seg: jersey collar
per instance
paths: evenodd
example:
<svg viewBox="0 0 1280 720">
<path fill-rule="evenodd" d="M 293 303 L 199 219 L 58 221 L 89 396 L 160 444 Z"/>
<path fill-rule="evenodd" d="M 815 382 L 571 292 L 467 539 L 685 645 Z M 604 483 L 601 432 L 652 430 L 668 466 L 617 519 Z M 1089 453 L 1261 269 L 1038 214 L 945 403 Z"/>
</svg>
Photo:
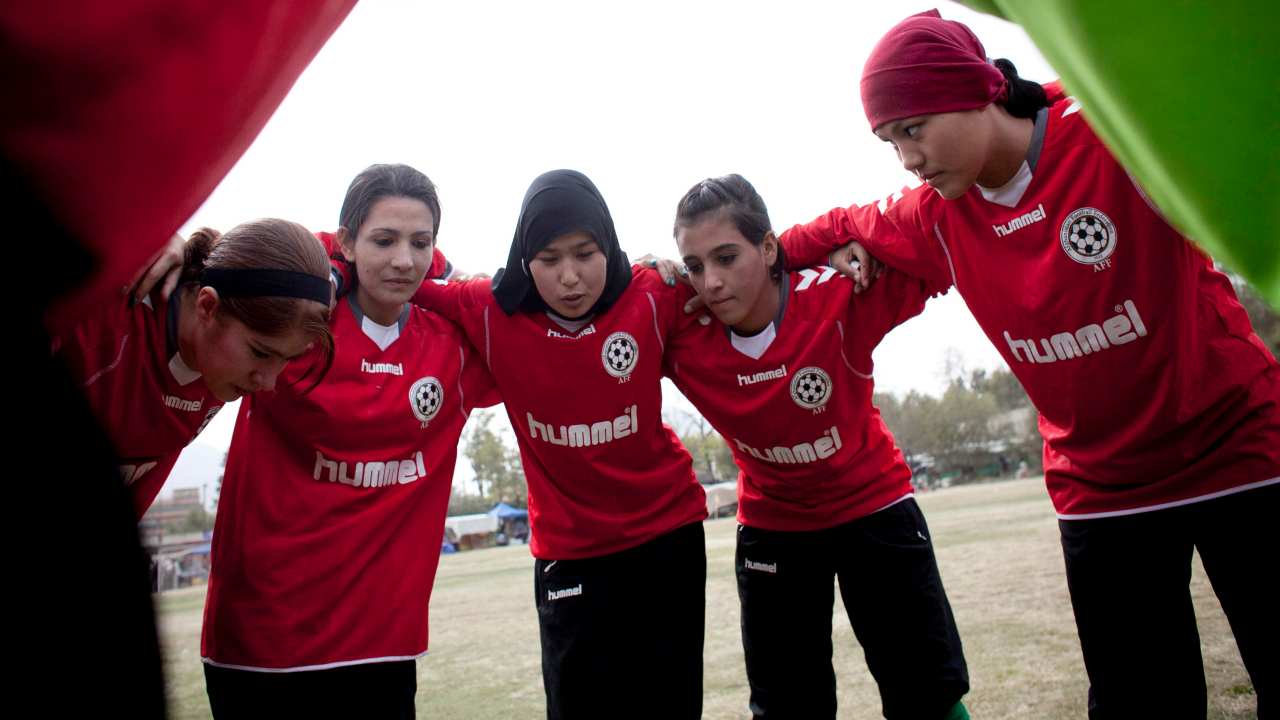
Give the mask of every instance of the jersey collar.
<svg viewBox="0 0 1280 720">
<path fill-rule="evenodd" d="M 1026 158 L 1017 172 L 1008 182 L 997 188 L 978 187 L 984 198 L 992 203 L 1011 208 L 1017 206 L 1021 201 L 1031 183 L 1033 175 L 1043 148 L 1048 116 L 1048 108 L 1042 108 L 1037 114 L 1034 125 L 1033 134 Z"/>
<path fill-rule="evenodd" d="M 175 291 L 170 298 L 166 310 L 165 324 L 166 334 L 166 349 L 170 357 L 168 364 L 168 368 L 175 381 L 182 386 L 188 385 L 201 377 L 201 373 L 188 366 L 182 359 L 179 351 L 178 338 L 178 320 L 182 296 L 180 291 Z M 141 302 L 149 308 L 155 309 L 151 297 L 148 296 Z"/>
<path fill-rule="evenodd" d="M 381 350 L 385 350 L 398 339 L 407 323 L 411 307 L 407 302 L 395 324 L 384 326 L 367 317 L 359 306 L 355 294 L 351 293 L 347 296 L 348 304 L 363 332 Z"/>
<path fill-rule="evenodd" d="M 784 273 L 779 284 L 779 308 L 773 321 L 761 331 L 753 335 L 747 336 L 739 335 L 730 328 L 726 327 L 731 344 L 735 349 L 747 356 L 757 360 L 765 354 L 777 336 L 777 328 L 781 325 L 785 312 L 790 292 L 790 274 Z"/>
</svg>

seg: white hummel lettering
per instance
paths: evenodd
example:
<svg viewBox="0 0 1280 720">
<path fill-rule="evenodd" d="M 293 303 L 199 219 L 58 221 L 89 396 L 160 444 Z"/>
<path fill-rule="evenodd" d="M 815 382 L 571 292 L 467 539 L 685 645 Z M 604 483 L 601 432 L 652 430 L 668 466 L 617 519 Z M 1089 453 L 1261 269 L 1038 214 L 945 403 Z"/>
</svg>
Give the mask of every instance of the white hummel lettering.
<svg viewBox="0 0 1280 720">
<path fill-rule="evenodd" d="M 777 368 L 767 371 L 758 372 L 749 376 L 738 374 L 737 379 L 739 386 L 745 386 L 771 380 L 784 379 L 787 374 L 786 365 L 784 364 Z"/>
<path fill-rule="evenodd" d="M 399 376 L 403 375 L 403 367 L 401 363 L 372 363 L 362 358 L 361 363 L 361 368 L 362 372 L 374 374 L 389 374 Z"/>
<path fill-rule="evenodd" d="M 1043 221 L 1046 217 L 1042 203 L 1033 211 L 1019 216 L 1002 225 L 993 225 L 992 227 L 998 237 L 1003 237 L 1032 224 Z"/>
<path fill-rule="evenodd" d="M 837 427 L 833 426 L 814 442 L 801 443 L 793 446 L 777 446 L 761 450 L 750 446 L 738 439 L 733 440 L 739 450 L 757 459 L 778 464 L 801 464 L 812 463 L 832 457 L 843 447 Z"/>
<path fill-rule="evenodd" d="M 203 404 L 201 400 L 191 400 L 185 399 L 172 395 L 165 395 L 163 398 L 165 406 L 170 408 L 187 412 L 196 412 L 201 410 Z"/>
<path fill-rule="evenodd" d="M 529 434 L 534 440 L 540 437 L 543 441 L 556 445 L 572 447 L 588 447 L 600 445 L 624 438 L 638 432 L 638 416 L 637 405 L 633 404 L 617 417 L 599 421 L 590 424 L 582 423 L 567 425 L 557 425 L 537 421 L 530 411 L 526 413 Z"/>
<path fill-rule="evenodd" d="M 1116 346 L 1130 343 L 1148 335 L 1148 330 L 1132 300 L 1125 300 L 1123 305 L 1115 305 L 1116 315 L 1105 320 L 1100 324 L 1094 323 L 1083 326 L 1074 332 L 1063 331 L 1048 338 L 1014 339 L 1007 330 L 1003 334 L 1015 361 L 1044 364 L 1078 358 Z"/>
<path fill-rule="evenodd" d="M 554 601 L 569 597 L 579 596 L 583 594 L 583 585 L 579 584 L 576 586 L 558 590 L 548 590 L 548 601 Z"/>
<path fill-rule="evenodd" d="M 749 559 L 744 559 L 744 565 L 745 569 L 768 573 L 771 574 L 777 574 L 777 563 L 770 563 L 756 562 Z"/>
<path fill-rule="evenodd" d="M 313 479 L 344 484 L 359 488 L 374 488 L 408 484 L 426 476 L 423 454 L 419 450 L 411 458 L 399 460 L 375 461 L 359 461 L 354 463 L 354 468 L 350 469 L 347 462 L 328 459 L 321 452 L 317 451 L 313 473 Z"/>
</svg>

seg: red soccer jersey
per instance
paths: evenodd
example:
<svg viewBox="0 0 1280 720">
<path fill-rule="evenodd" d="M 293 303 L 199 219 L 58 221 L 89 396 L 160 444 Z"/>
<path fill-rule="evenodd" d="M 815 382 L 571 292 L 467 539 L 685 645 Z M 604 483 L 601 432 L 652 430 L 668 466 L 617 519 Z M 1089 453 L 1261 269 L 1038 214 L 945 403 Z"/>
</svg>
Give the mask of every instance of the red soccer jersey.
<svg viewBox="0 0 1280 720">
<path fill-rule="evenodd" d="M 739 338 L 709 314 L 686 315 L 667 352 L 668 376 L 726 440 L 740 469 L 738 519 L 744 525 L 778 531 L 808 531 L 833 527 L 876 512 L 911 495 L 910 472 L 873 402 L 872 351 L 890 329 L 921 311 L 927 296 L 923 281 L 892 271 L 861 295 L 854 295 L 851 282 L 827 266 L 791 272 L 781 321 L 753 338 Z"/>
<path fill-rule="evenodd" d="M 906 190 L 877 205 L 839 209 L 783 235 L 787 252 L 798 262 L 823 258 L 833 246 L 854 238 L 890 265 L 939 284 L 954 284 L 1039 411 L 1047 485 L 1060 518 L 1079 519 L 1138 512 L 1193 502 L 1280 481 L 1280 368 L 1252 329 L 1227 277 L 1215 270 L 1210 260 L 1162 219 L 1088 126 L 1073 99 L 1066 98 L 1049 107 L 1042 149 L 1034 173 L 1028 165 L 1003 188 L 985 191 L 975 187 L 959 200 L 946 201 L 925 185 Z"/>
<path fill-rule="evenodd" d="M 153 302 L 151 297 L 130 307 L 124 299 L 105 305 L 69 332 L 54 339 L 54 354 L 66 364 L 112 443 L 120 459 L 120 471 L 138 516 L 143 515 L 159 492 L 181 452 L 224 404 L 210 393 L 200 374 L 184 364 L 176 349 L 176 315 L 180 306 L 175 302 Z"/>
<path fill-rule="evenodd" d="M 212 549 L 212 565 L 202 639 L 202 655 L 211 664 L 255 670 L 300 670 L 413 658 L 427 651 L 428 602 L 438 562 L 459 437 L 471 408 L 496 402 L 490 377 L 456 326 L 419 308 L 407 309 L 394 340 L 360 320 L 348 299 L 335 306 L 331 326 L 337 347 L 333 366 L 322 382 L 306 395 L 310 377 L 292 386 L 313 364 L 306 357 L 286 369 L 275 392 L 260 392 L 242 401 L 223 479 Z"/>
<path fill-rule="evenodd" d="M 0 155 L 99 263 L 98 271 L 73 295 L 64 298 L 48 313 L 51 332 L 58 335 L 75 326 L 83 313 L 110 299 L 120 286 L 195 211 L 259 133 L 308 63 L 354 5 L 354 0 L 299 3 L 264 3 L 257 0 L 235 0 L 213 3 L 76 0 L 54 4 L 0 3 L 0 29 L 7 72 L 0 98 Z"/>
<path fill-rule="evenodd" d="M 706 517 L 705 494 L 693 475 L 691 458 L 661 418 L 662 355 L 680 311 L 675 289 L 665 286 L 655 273 L 636 270 L 631 284 L 613 305 L 575 333 L 567 331 L 544 313 L 505 314 L 496 302 L 488 279 L 449 284 L 425 283 L 415 300 L 460 323 L 494 375 L 517 438 L 527 481 L 533 556 L 544 559 L 570 559 L 597 556 L 624 550 Z"/>
</svg>

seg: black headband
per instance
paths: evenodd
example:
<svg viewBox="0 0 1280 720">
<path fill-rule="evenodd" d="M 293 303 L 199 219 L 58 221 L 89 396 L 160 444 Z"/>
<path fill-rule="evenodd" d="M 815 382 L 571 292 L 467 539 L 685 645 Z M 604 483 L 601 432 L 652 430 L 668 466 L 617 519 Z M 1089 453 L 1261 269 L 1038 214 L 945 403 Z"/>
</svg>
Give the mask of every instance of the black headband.
<svg viewBox="0 0 1280 720">
<path fill-rule="evenodd" d="M 312 300 L 328 307 L 332 294 L 332 285 L 330 279 L 300 272 L 276 269 L 242 269 L 208 268 L 201 274 L 200 286 L 212 287 L 223 297 L 286 297 Z"/>
</svg>

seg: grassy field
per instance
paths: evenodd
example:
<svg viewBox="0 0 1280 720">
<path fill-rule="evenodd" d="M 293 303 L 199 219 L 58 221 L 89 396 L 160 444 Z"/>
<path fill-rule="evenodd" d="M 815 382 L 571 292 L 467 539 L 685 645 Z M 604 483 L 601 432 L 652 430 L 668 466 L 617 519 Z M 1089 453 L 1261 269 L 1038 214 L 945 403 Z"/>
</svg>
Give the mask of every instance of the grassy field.
<svg viewBox="0 0 1280 720">
<path fill-rule="evenodd" d="M 975 719 L 1016 718 L 1084 718 L 1086 682 L 1065 583 L 1056 525 L 1042 482 L 1038 479 L 955 488 L 919 496 L 931 528 L 943 576 L 965 646 L 973 690 L 965 700 Z M 431 604 L 431 653 L 419 661 L 418 717 L 428 718 L 544 718 L 537 626 L 532 594 L 532 561 L 525 546 L 516 546 L 444 556 Z M 733 560 L 735 522 L 726 518 L 706 523 L 708 566 L 704 691 L 705 718 L 748 717 Z M 209 717 L 199 657 L 199 634 L 204 591 L 198 588 L 158 596 L 157 611 L 165 646 L 172 713 L 179 718 Z M 1209 718 L 1253 718 L 1254 696 L 1218 602 L 1197 562 L 1192 582 L 1209 690 Z M 835 663 L 841 718 L 880 718 L 879 698 L 836 592 Z"/>
</svg>

